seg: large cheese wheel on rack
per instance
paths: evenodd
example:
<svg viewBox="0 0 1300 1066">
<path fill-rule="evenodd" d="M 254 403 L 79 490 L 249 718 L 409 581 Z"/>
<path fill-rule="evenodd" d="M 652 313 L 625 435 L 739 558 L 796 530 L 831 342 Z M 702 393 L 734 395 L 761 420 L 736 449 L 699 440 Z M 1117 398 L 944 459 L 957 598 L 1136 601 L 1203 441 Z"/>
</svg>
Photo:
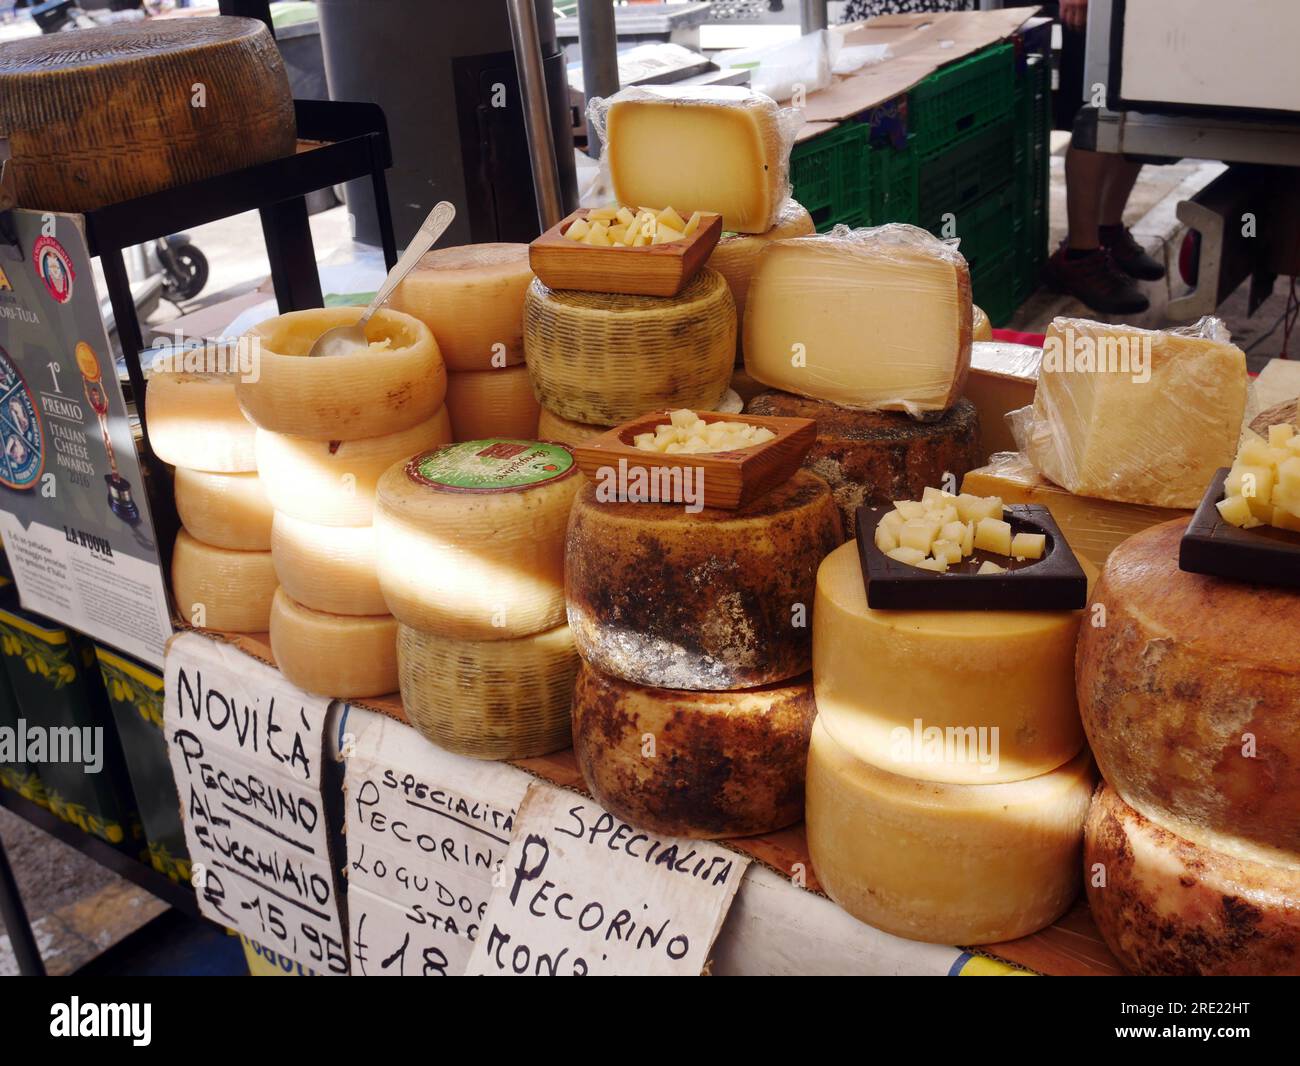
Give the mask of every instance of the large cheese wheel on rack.
<svg viewBox="0 0 1300 1066">
<path fill-rule="evenodd" d="M 540 440 L 560 442 L 571 447 L 580 444 L 607 431 L 610 427 L 570 421 L 541 406 L 539 411 L 537 435 Z"/>
<path fill-rule="evenodd" d="M 681 408 L 712 410 L 726 392 L 733 367 L 736 324 L 734 303 L 722 275 L 702 268 L 679 295 L 667 298 L 551 289 L 535 279 L 525 299 L 524 326 L 528 370 L 540 405 L 567 419 L 578 422 L 612 426 L 658 409 Z"/>
<path fill-rule="evenodd" d="M 856 509 L 863 504 L 880 504 L 898 500 L 919 499 L 924 488 L 945 486 L 944 475 L 953 475 L 953 490 L 965 472 L 981 464 L 979 419 L 973 405 L 963 398 L 933 421 L 916 421 L 899 412 L 860 411 L 779 391 L 768 391 L 752 398 L 745 408 L 750 413 L 769 416 L 810 418 L 817 422 L 817 437 L 803 464 L 828 482 L 845 521 L 846 533 L 852 537 L 856 529 Z"/>
<path fill-rule="evenodd" d="M 342 356 L 307 358 L 312 345 L 328 328 L 355 324 L 365 308 L 343 307 L 297 311 L 281 315 L 255 326 L 247 335 L 260 351 L 258 380 L 237 383 L 238 400 L 251 419 L 263 429 L 320 441 L 352 440 L 396 433 L 430 419 L 443 403 L 447 388 L 446 371 L 436 341 L 426 325 L 414 317 L 386 308 L 377 310 L 364 329 L 370 347 Z"/>
<path fill-rule="evenodd" d="M 223 473 L 248 472 L 257 470 L 254 448 L 255 427 L 241 411 L 232 378 L 219 375 L 176 373 L 154 373 L 146 380 L 145 413 L 152 450 L 159 459 L 174 466 Z"/>
<path fill-rule="evenodd" d="M 178 532 L 173 551 L 171 576 L 175 605 L 182 619 L 197 627 L 234 632 L 264 632 L 268 627 L 272 598 L 278 586 L 270 551 L 238 551 L 214 547 L 200 542 L 182 529 Z"/>
<path fill-rule="evenodd" d="M 452 422 L 453 439 L 459 441 L 477 440 L 495 436 L 532 439 L 538 436 L 539 406 L 534 396 L 526 368 L 521 365 L 478 371 L 454 372 L 449 375 L 446 405 Z"/>
<path fill-rule="evenodd" d="M 1249 857 L 1300 864 L 1300 591 L 1235 582 L 1179 570 L 1179 545 L 1187 523 L 1179 519 L 1149 528 L 1123 542 L 1111 554 L 1091 602 L 1104 608 L 1104 625 L 1083 625 L 1077 655 L 1077 691 L 1083 722 L 1103 775 L 1129 805 L 1196 843 Z"/>
<path fill-rule="evenodd" d="M 809 738 L 816 713 L 809 676 L 752 689 L 724 692 L 697 692 L 640 686 L 603 674 L 584 662 L 573 694 L 573 744 L 576 758 L 590 793 L 617 818 L 664 835 L 703 838 L 742 836 L 773 831 L 800 820 L 803 814 L 803 785 Z"/>
<path fill-rule="evenodd" d="M 362 526 L 372 523 L 375 489 L 381 475 L 392 465 L 427 449 L 451 442 L 451 424 L 445 407 L 440 407 L 431 418 L 411 427 L 383 436 L 330 442 L 257 430 L 256 445 L 258 467 L 268 498 L 275 509 L 305 521 L 323 525 Z"/>
<path fill-rule="evenodd" d="M 345 615 L 380 615 L 388 612 L 378 584 L 376 542 L 373 526 L 328 526 L 302 521 L 283 512 L 274 512 L 270 546 L 279 584 L 292 599 L 310 609 Z"/>
<path fill-rule="evenodd" d="M 1095 795 L 1085 828 L 1084 876 L 1092 916 L 1105 941 L 1125 969 L 1134 974 L 1169 976 L 1300 976 L 1300 870 L 1259 862 L 1202 847 L 1159 825 L 1124 803 L 1115 789 L 1106 784 Z"/>
<path fill-rule="evenodd" d="M 399 625 L 397 649 L 403 706 L 412 725 L 435 744 L 459 754 L 486 759 L 526 758 L 559 750 L 571 744 L 570 709 L 579 661 L 567 624 L 516 639 L 481 641 L 454 639 Z"/>
<path fill-rule="evenodd" d="M 397 690 L 396 621 L 389 615 L 368 616 L 338 615 L 312 610 L 295 602 L 281 589 L 276 590 L 271 610 L 269 628 L 270 643 L 277 667 L 290 682 L 309 692 L 336 698 L 360 698 L 383 695 Z"/>
<path fill-rule="evenodd" d="M 878 768 L 922 780 L 970 784 L 1015 781 L 1043 774 L 1072 759 L 1085 743 L 1074 694 L 1074 650 L 1082 613 L 1075 611 L 931 611 L 873 610 L 867 604 L 857 542 L 849 541 L 828 556 L 819 569 L 813 623 L 813 673 L 818 709 L 825 727 L 849 754 Z"/>
<path fill-rule="evenodd" d="M 48 211 L 83 212 L 293 154 L 296 141 L 295 113 L 288 78 L 274 39 L 263 24 L 251 19 L 223 17 L 135 22 L 7 41 L 0 51 L 0 137 L 9 139 L 11 171 L 18 205 Z"/>
<path fill-rule="evenodd" d="M 1028 780 L 999 784 L 940 784 L 890 774 L 854 758 L 837 744 L 819 717 L 813 728 L 807 772 L 806 836 L 814 870 L 826 893 L 852 915 L 894 935 L 936 943 L 966 945 L 998 942 L 1025 936 L 1047 926 L 1067 910 L 1078 892 L 1082 834 L 1094 780 L 1091 758 L 1086 749 L 1061 768 Z"/>
<path fill-rule="evenodd" d="M 375 515 L 381 589 L 391 612 L 406 626 L 467 640 L 507 640 L 554 628 L 565 621 L 563 573 L 565 528 L 572 500 L 582 481 L 571 452 L 560 444 L 495 438 L 443 447 L 391 467 L 379 482 Z"/>
<path fill-rule="evenodd" d="M 749 688 L 798 676 L 811 666 L 811 615 L 817 568 L 823 557 L 842 542 L 841 523 L 827 484 L 803 470 L 743 508 L 731 511 L 707 508 L 691 514 L 680 505 L 598 501 L 596 486 L 585 483 L 574 503 L 567 536 L 565 576 L 569 623 L 582 656 L 603 672 L 640 684 L 696 691 Z"/>
<path fill-rule="evenodd" d="M 273 511 L 257 473 L 212 473 L 178 467 L 175 472 L 175 498 L 178 514 L 183 525 L 193 537 L 211 546 L 244 551 L 266 551 L 271 549 L 271 527 Z"/>
</svg>

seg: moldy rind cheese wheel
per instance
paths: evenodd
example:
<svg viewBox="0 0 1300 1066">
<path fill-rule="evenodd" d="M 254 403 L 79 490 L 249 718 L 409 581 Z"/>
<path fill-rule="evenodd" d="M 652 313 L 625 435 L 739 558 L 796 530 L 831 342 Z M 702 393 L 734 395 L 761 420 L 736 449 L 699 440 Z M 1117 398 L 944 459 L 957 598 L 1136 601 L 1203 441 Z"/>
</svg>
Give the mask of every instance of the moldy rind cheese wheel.
<svg viewBox="0 0 1300 1066">
<path fill-rule="evenodd" d="M 1085 829 L 1084 873 L 1091 913 L 1101 935 L 1123 967 L 1132 974 L 1158 976 L 1300 976 L 1300 871 L 1218 852 L 1192 843 L 1126 805 L 1113 787 L 1104 784 L 1094 798 Z"/>
<path fill-rule="evenodd" d="M 266 551 L 271 549 L 271 526 L 273 511 L 257 473 L 211 473 L 178 467 L 175 472 L 175 502 L 182 525 L 196 539 L 211 546 L 244 551 Z"/>
<path fill-rule="evenodd" d="M 533 394 L 526 368 L 521 365 L 481 371 L 454 372 L 449 375 L 446 405 L 452 422 L 453 440 L 472 441 L 495 436 L 528 439 L 538 438 L 539 406 Z"/>
<path fill-rule="evenodd" d="M 269 628 L 270 642 L 277 667 L 291 683 L 309 692 L 334 698 L 360 698 L 383 695 L 397 690 L 396 621 L 390 616 L 343 616 L 312 610 L 294 602 L 282 589 L 277 589 L 271 609 Z"/>
<path fill-rule="evenodd" d="M 405 626 L 466 640 L 507 640 L 554 628 L 565 621 L 563 573 L 565 527 L 572 500 L 582 481 L 571 452 L 561 444 L 492 438 L 444 447 L 392 466 L 380 479 L 375 514 L 381 590 L 391 611 Z"/>
<path fill-rule="evenodd" d="M 573 422 L 613 426 L 658 409 L 683 408 L 713 410 L 726 391 L 733 368 L 736 325 L 734 303 L 722 275 L 706 268 L 699 271 L 678 296 L 664 298 L 549 289 L 537 279 L 529 288 L 525 302 L 524 324 L 528 371 L 540 405 Z"/>
<path fill-rule="evenodd" d="M 264 632 L 268 627 L 271 603 L 277 584 L 270 551 L 236 551 L 203 544 L 182 529 L 177 534 L 172 557 L 172 589 L 178 613 L 187 623 L 209 629 L 237 632 Z"/>
<path fill-rule="evenodd" d="M 596 485 L 584 484 L 572 508 L 566 545 L 565 582 L 569 622 L 581 655 L 600 671 L 638 684 L 692 690 L 747 689 L 801 675 L 811 666 L 810 621 L 818 563 L 843 540 L 840 520 L 826 483 L 806 471 L 797 471 L 791 478 L 738 511 L 707 508 L 693 514 L 676 504 L 598 502 Z"/>
<path fill-rule="evenodd" d="M 437 249 L 426 253 L 393 293 L 388 306 L 419 318 L 431 329 L 450 372 L 485 371 L 524 362 L 522 326 L 523 297 L 533 277 L 526 243 L 487 243 Z"/>
<path fill-rule="evenodd" d="M 145 412 L 151 447 L 159 459 L 174 466 L 223 473 L 248 472 L 257 470 L 254 449 L 255 427 L 241 411 L 232 378 L 226 376 L 182 373 L 154 373 L 147 378 Z"/>
<path fill-rule="evenodd" d="M 576 422 L 564 418 L 542 406 L 539 411 L 537 435 L 540 440 L 558 442 L 573 447 L 607 431 L 609 427 Z"/>
<path fill-rule="evenodd" d="M 814 688 L 821 721 L 845 752 L 882 770 L 921 780 L 972 784 L 1017 781 L 1043 774 L 1074 758 L 1085 742 L 1074 697 L 1073 657 L 1081 611 L 925 611 L 873 610 L 867 605 L 857 542 L 849 541 L 828 556 L 819 569 L 813 623 Z"/>
<path fill-rule="evenodd" d="M 412 725 L 425 737 L 449 751 L 480 759 L 509 759 L 533 757 L 566 748 L 571 742 L 570 708 L 579 660 L 567 624 L 515 639 L 480 641 L 454 639 L 399 625 L 397 649 L 403 706 Z"/>
<path fill-rule="evenodd" d="M 1105 608 L 1105 625 L 1081 627 L 1076 666 L 1078 700 L 1085 728 L 1102 773 L 1126 803 L 1196 843 L 1249 858 L 1300 865 L 1300 591 L 1247 584 L 1181 571 L 1178 548 L 1188 522 L 1179 519 L 1149 528 L 1121 543 L 1110 555 L 1089 609 Z"/>
<path fill-rule="evenodd" d="M 1067 764 L 1047 774 L 1014 783 L 964 785 L 927 782 L 891 774 L 859 761 L 838 746 L 819 717 L 813 728 L 807 771 L 806 834 L 815 875 L 832 899 L 856 918 L 898 936 L 935 943 L 965 945 L 1000 942 L 1028 935 L 1048 925 L 1066 911 L 1078 893 L 1082 834 L 1094 780 L 1091 758 L 1086 748 Z"/>
<path fill-rule="evenodd" d="M 802 465 L 828 481 L 844 519 L 846 532 L 851 537 L 856 533 L 856 510 L 863 504 L 883 504 L 898 500 L 918 500 L 926 487 L 942 487 L 946 473 L 959 480 L 966 472 L 981 465 L 979 419 L 973 403 L 963 398 L 934 420 L 916 421 L 901 413 L 860 411 L 779 391 L 767 391 L 750 399 L 745 409 L 750 413 L 768 416 L 808 418 L 817 422 L 817 437 Z"/>
<path fill-rule="evenodd" d="M 346 526 L 368 526 L 373 519 L 375 488 L 382 474 L 394 463 L 451 440 L 451 425 L 445 407 L 439 407 L 434 416 L 414 426 L 384 436 L 328 442 L 257 430 L 256 445 L 259 473 L 273 508 L 305 521 L 323 525 Z"/>
<path fill-rule="evenodd" d="M 345 356 L 307 358 L 312 345 L 329 328 L 355 324 L 365 308 L 342 307 L 289 312 L 255 326 L 247 335 L 256 345 L 259 373 L 257 381 L 240 381 L 236 386 L 238 400 L 248 415 L 261 429 L 322 441 L 351 440 L 392 434 L 430 419 L 441 406 L 446 394 L 446 372 L 438 345 L 428 327 L 414 317 L 385 308 L 377 310 L 364 329 L 371 346 Z"/>
<path fill-rule="evenodd" d="M 697 692 L 639 686 L 605 675 L 584 662 L 573 694 L 573 744 L 576 758 L 590 793 L 610 812 L 634 825 L 674 837 L 717 838 L 767 833 L 799 821 L 803 814 L 803 786 L 809 738 L 816 713 L 809 676 L 743 691 Z M 647 735 L 653 738 L 653 753 L 646 754 Z"/>
<path fill-rule="evenodd" d="M 345 615 L 379 615 L 389 613 L 378 584 L 375 533 L 371 525 L 351 527 L 321 525 L 300 520 L 282 512 L 274 512 L 270 546 L 279 584 L 294 601 L 313 610 Z"/>
</svg>

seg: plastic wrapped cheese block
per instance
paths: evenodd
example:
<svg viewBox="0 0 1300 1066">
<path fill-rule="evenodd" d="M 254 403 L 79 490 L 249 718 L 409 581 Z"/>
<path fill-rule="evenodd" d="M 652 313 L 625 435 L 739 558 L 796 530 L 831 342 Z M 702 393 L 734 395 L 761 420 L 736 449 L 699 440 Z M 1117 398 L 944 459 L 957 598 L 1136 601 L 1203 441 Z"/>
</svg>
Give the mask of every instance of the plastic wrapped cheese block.
<svg viewBox="0 0 1300 1066">
<path fill-rule="evenodd" d="M 514 639 L 480 641 L 452 638 L 399 625 L 397 649 L 403 706 L 412 725 L 432 742 L 454 753 L 482 759 L 512 759 L 533 757 L 566 748 L 571 742 L 570 708 L 579 660 L 567 624 Z"/>
<path fill-rule="evenodd" d="M 145 412 L 151 447 L 159 459 L 174 466 L 223 473 L 255 471 L 254 436 L 256 427 L 241 412 L 233 379 L 227 376 L 178 373 L 156 373 L 149 376 L 146 388 Z"/>
<path fill-rule="evenodd" d="M 1076 494 L 1160 507 L 1195 508 L 1216 470 L 1232 463 L 1241 430 L 1246 401 L 1247 378 L 1244 352 L 1229 342 L 1229 333 L 1220 320 L 1209 317 L 1186 329 L 1157 331 L 1059 317 L 1049 326 L 1034 404 L 1017 432 L 1031 461 L 1050 480 Z"/>
<path fill-rule="evenodd" d="M 840 520 L 827 484 L 802 469 L 771 491 L 738 510 L 702 509 L 692 513 L 679 504 L 601 502 L 596 485 L 584 484 L 573 506 L 566 545 L 565 579 L 569 622 L 582 657 L 603 672 L 639 684 L 695 691 L 749 688 L 798 676 L 811 666 L 810 614 L 818 563 L 843 540 Z"/>
<path fill-rule="evenodd" d="M 1078 611 L 930 611 L 874 610 L 867 606 L 857 542 L 849 542 L 830 554 L 819 568 L 813 623 L 813 678 L 821 722 L 847 754 L 885 771 L 923 780 L 972 784 L 1018 781 L 1043 774 L 1074 758 L 1085 742 L 1074 693 L 1074 652 L 1081 616 Z"/>
<path fill-rule="evenodd" d="M 426 325 L 411 316 L 385 308 L 377 310 L 364 329 L 369 345 L 345 356 L 307 357 L 313 343 L 329 328 L 355 324 L 365 308 L 343 307 L 290 312 L 257 325 L 246 336 L 257 346 L 259 375 L 256 381 L 239 381 L 236 387 L 239 403 L 260 428 L 319 441 L 351 440 L 391 434 L 429 420 L 442 405 L 446 391 L 446 371 L 436 341 Z"/>
<path fill-rule="evenodd" d="M 373 517 L 375 489 L 381 475 L 394 463 L 451 441 L 451 424 L 445 407 L 439 407 L 433 416 L 413 426 L 383 436 L 341 441 L 323 441 L 258 430 L 256 440 L 258 468 L 265 490 L 274 509 L 314 524 L 342 526 L 370 525 Z"/>
<path fill-rule="evenodd" d="M 966 262 L 953 246 L 914 226 L 894 224 L 855 231 L 839 225 L 829 234 L 772 242 L 762 251 L 749 288 L 744 324 L 744 365 L 752 377 L 774 388 L 859 409 L 905 411 L 915 417 L 948 409 L 962 393 L 970 363 L 972 319 L 970 279 Z"/>
<path fill-rule="evenodd" d="M 294 601 L 280 588 L 275 594 L 269 624 L 270 643 L 277 667 L 290 682 L 311 693 L 342 699 L 380 696 L 397 690 L 396 622 L 390 615 L 368 616 L 338 615 L 312 610 Z"/>
<path fill-rule="evenodd" d="M 453 439 L 459 441 L 475 440 L 493 436 L 533 438 L 538 436 L 539 405 L 534 397 L 526 368 L 522 366 L 510 366 L 498 369 L 458 372 L 449 375 L 446 402 L 452 425 Z"/>
<path fill-rule="evenodd" d="M 426 253 L 393 293 L 388 307 L 417 317 L 431 329 L 449 371 L 484 371 L 524 362 L 522 327 L 523 297 L 533 277 L 526 243 L 487 243 L 437 249 Z"/>
<path fill-rule="evenodd" d="M 1111 555 L 1092 600 L 1105 609 L 1105 626 L 1084 625 L 1078 647 L 1077 680 L 1080 711 L 1101 772 L 1128 804 L 1199 844 L 1266 861 L 1286 861 L 1300 870 L 1300 591 L 1241 583 L 1180 570 L 1179 544 L 1187 522 L 1180 520 L 1150 528 L 1121 544 Z"/>
<path fill-rule="evenodd" d="M 244 551 L 270 551 L 273 511 L 257 473 L 214 473 L 177 468 L 175 472 L 175 498 L 178 514 L 183 525 L 193 537 L 211 546 Z"/>
<path fill-rule="evenodd" d="M 200 542 L 182 529 L 177 534 L 172 557 L 172 588 L 176 609 L 186 623 L 202 628 L 247 633 L 264 632 L 268 627 L 272 597 L 278 587 L 270 551 L 239 551 L 214 547 Z"/>
<path fill-rule="evenodd" d="M 986 313 L 979 306 L 972 305 L 972 341 L 977 342 L 991 342 L 993 338 L 991 324 Z"/>
<path fill-rule="evenodd" d="M 977 340 L 972 344 L 971 367 L 964 391 L 965 396 L 975 405 L 980 418 L 981 451 L 984 458 L 998 452 L 1018 450 L 1006 414 L 1032 404 L 1036 387 L 1042 355 L 1042 349 L 1020 344 Z"/>
<path fill-rule="evenodd" d="M 734 306 L 727 284 L 718 273 L 706 268 L 697 273 L 680 294 L 669 298 L 554 290 L 534 280 L 526 297 L 524 323 L 528 370 L 538 402 L 553 413 L 574 422 L 613 426 L 658 409 L 688 408 L 711 411 L 727 390 L 733 367 L 736 324 Z"/>
<path fill-rule="evenodd" d="M 389 613 L 378 584 L 376 538 L 372 526 L 329 526 L 303 521 L 282 512 L 275 512 L 273 521 L 270 547 L 277 577 L 282 588 L 294 601 L 313 610 L 346 615 L 377 615 Z"/>
<path fill-rule="evenodd" d="M 1300 976 L 1300 870 L 1221 853 L 1189 841 L 1127 806 L 1109 784 L 1097 791 L 1086 823 L 1084 873 L 1091 914 L 1101 935 L 1122 966 L 1132 974 L 1158 976 Z"/>
<path fill-rule="evenodd" d="M 762 234 L 777 224 L 781 207 L 789 195 L 789 156 L 794 136 L 802 122 L 798 110 L 781 108 L 769 96 L 738 86 L 631 86 L 605 100 L 593 99 L 588 113 L 603 145 L 616 200 L 624 204 L 721 213 L 724 230 Z"/>
<path fill-rule="evenodd" d="M 573 750 L 589 791 L 609 812 L 631 824 L 673 837 L 718 838 L 771 832 L 802 819 L 803 785 L 809 738 L 816 713 L 809 677 L 752 689 L 723 692 L 698 692 L 644 687 L 614 678 L 583 664 L 573 696 Z"/>
<path fill-rule="evenodd" d="M 405 625 L 449 637 L 470 640 L 506 640 L 552 629 L 564 622 L 564 537 L 570 507 L 582 481 L 572 454 L 563 444 L 493 438 L 436 449 L 391 467 L 380 480 L 375 514 L 381 590 L 391 612 Z"/>
</svg>

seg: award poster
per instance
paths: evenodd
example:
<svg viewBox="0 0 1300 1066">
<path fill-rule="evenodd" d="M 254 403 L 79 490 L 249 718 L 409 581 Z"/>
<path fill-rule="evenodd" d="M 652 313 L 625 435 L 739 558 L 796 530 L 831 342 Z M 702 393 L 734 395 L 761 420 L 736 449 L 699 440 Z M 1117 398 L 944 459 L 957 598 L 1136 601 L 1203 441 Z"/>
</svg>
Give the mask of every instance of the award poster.
<svg viewBox="0 0 1300 1066">
<path fill-rule="evenodd" d="M 113 354 L 101 315 L 89 256 L 78 216 L 17 210 L 7 213 L 17 245 L 0 241 L 0 536 L 24 606 L 160 668 L 172 628 L 156 538 Z"/>
</svg>

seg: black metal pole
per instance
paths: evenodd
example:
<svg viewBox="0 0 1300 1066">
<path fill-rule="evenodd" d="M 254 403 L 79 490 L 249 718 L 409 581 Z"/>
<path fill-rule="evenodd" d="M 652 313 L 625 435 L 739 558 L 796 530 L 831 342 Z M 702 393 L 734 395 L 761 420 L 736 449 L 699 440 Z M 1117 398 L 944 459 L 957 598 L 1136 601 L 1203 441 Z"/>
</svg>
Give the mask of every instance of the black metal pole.
<svg viewBox="0 0 1300 1066">
<path fill-rule="evenodd" d="M 0 916 L 8 933 L 20 973 L 25 976 L 46 976 L 46 971 L 2 842 L 0 840 Z"/>
<path fill-rule="evenodd" d="M 617 41 L 613 0 L 579 0 L 578 12 L 584 98 L 588 105 L 594 97 L 608 98 L 620 89 L 617 56 Z M 594 131 L 589 126 L 587 134 L 587 154 L 593 158 L 600 158 L 601 144 Z"/>
</svg>

